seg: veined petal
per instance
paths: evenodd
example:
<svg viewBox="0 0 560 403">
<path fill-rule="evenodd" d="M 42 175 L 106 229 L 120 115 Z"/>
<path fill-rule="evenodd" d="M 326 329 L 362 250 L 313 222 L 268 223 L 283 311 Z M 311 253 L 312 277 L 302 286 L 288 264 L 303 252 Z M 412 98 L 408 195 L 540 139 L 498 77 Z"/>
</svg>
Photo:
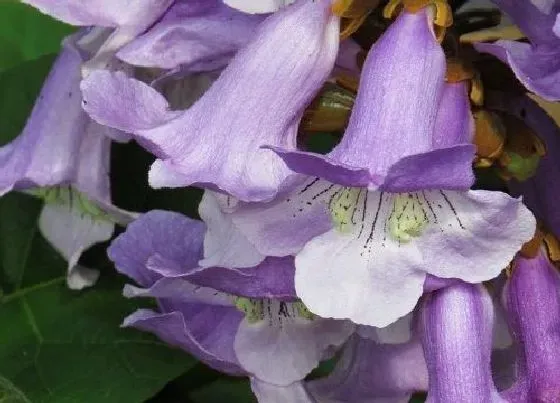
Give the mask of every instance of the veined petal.
<svg viewBox="0 0 560 403">
<path fill-rule="evenodd" d="M 292 301 L 297 298 L 295 291 L 294 284 L 295 266 L 293 257 L 285 257 L 281 258 L 267 257 L 264 261 L 255 267 L 243 268 L 234 268 L 210 267 L 198 270 L 185 277 L 188 281 L 202 286 L 209 287 L 234 295 L 250 298 L 272 298 L 280 300 Z"/>
<path fill-rule="evenodd" d="M 339 190 L 337 186 L 317 178 L 297 177 L 292 185 L 287 191 L 280 194 L 272 201 L 267 203 L 240 203 L 232 213 L 227 214 L 238 229 L 264 256 L 287 256 L 299 252 L 304 245 L 315 236 L 325 232 L 332 227 L 328 205 L 328 201 Z"/>
<path fill-rule="evenodd" d="M 248 15 L 225 5 L 219 0 L 207 0 L 205 7 L 201 7 L 200 2 L 178 2 L 174 4 L 160 21 L 143 34 L 121 49 L 117 54 L 118 58 L 132 65 L 156 68 L 171 69 L 181 66 L 182 70 L 193 72 L 220 69 L 226 66 L 237 50 L 247 44 L 254 34 L 258 24 L 264 20 L 265 16 Z"/>
<path fill-rule="evenodd" d="M 472 162 L 476 148 L 470 143 L 474 127 L 468 98 L 464 84 L 444 84 L 445 62 L 442 49 L 436 41 L 429 25 L 429 18 L 424 10 L 415 14 L 403 13 L 371 50 L 362 71 L 362 78 L 355 105 L 349 124 L 341 143 L 325 156 L 307 152 L 287 150 L 280 147 L 271 147 L 286 163 L 294 171 L 321 178 L 345 186 L 366 186 L 371 190 L 380 190 L 397 192 L 427 189 L 467 189 L 473 184 Z M 405 94 L 397 97 L 393 94 Z"/>
<path fill-rule="evenodd" d="M 255 377 L 266 382 L 286 386 L 301 380 L 319 364 L 326 350 L 330 347 L 337 347 L 343 344 L 354 330 L 354 325 L 347 321 L 337 321 L 314 317 L 303 316 L 295 305 L 273 300 L 264 300 L 264 318 L 252 324 L 246 319 L 242 321 L 237 332 L 234 346 L 237 357 L 241 366 Z"/>
<path fill-rule="evenodd" d="M 316 403 L 316 401 L 309 395 L 303 382 L 295 382 L 286 386 L 280 386 L 261 381 L 255 377 L 251 377 L 251 388 L 259 402 L 276 403 L 283 403 L 287 402 L 294 403 Z"/>
<path fill-rule="evenodd" d="M 212 192 L 206 191 L 199 206 L 199 213 L 202 220 L 206 223 L 207 229 L 204 240 L 204 258 L 199 262 L 199 266 L 206 267 L 216 266 L 230 268 L 254 267 L 263 261 L 266 256 L 258 251 L 237 227 L 233 223 L 230 214 L 226 214 L 222 212 L 217 199 Z"/>
<path fill-rule="evenodd" d="M 497 276 L 507 265 L 521 246 L 534 235 L 535 221 L 532 215 L 518 200 L 497 192 L 479 191 L 460 192 L 428 191 L 396 195 L 382 192 L 369 192 L 346 188 L 351 197 L 347 200 L 342 196 L 332 201 L 330 206 L 336 224 L 335 228 L 311 240 L 296 257 L 296 273 L 295 282 L 297 294 L 312 312 L 324 317 L 348 318 L 360 324 L 384 327 L 411 311 L 422 293 L 426 273 L 445 278 L 457 278 L 472 282 L 487 280 Z"/>
<path fill-rule="evenodd" d="M 307 388 L 319 402 L 385 403 L 407 403 L 414 392 L 428 390 L 428 375 L 421 344 L 418 340 L 396 345 L 379 344 L 355 334 L 344 347 L 344 351 L 333 372 L 327 377 L 310 382 Z"/>
<path fill-rule="evenodd" d="M 551 101 L 555 101 L 560 100 L 560 38 L 558 38 L 558 44 L 551 48 L 545 47 L 541 48 L 532 46 L 526 43 L 500 40 L 494 43 L 480 43 L 474 45 L 478 51 L 491 54 L 510 66 L 516 76 L 524 85 L 527 89 L 544 98 Z M 549 35 L 554 36 L 551 30 Z"/>
<path fill-rule="evenodd" d="M 274 12 L 285 6 L 291 4 L 296 0 L 223 0 L 224 3 L 231 7 L 239 10 L 246 13 L 253 13 L 258 14 Z"/>
<path fill-rule="evenodd" d="M 68 204 L 56 204 L 46 203 L 39 218 L 39 229 L 43 235 L 68 262 L 68 286 L 72 289 L 80 289 L 91 286 L 98 280 L 98 272 L 78 266 L 78 261 L 83 251 L 97 243 L 109 240 L 113 233 L 115 226 L 112 222 L 100 219 L 95 219 L 92 215 L 86 214 L 80 209 L 78 202 L 73 203 L 72 198 Z"/>
<path fill-rule="evenodd" d="M 199 307 L 197 314 L 191 311 L 187 318 L 182 312 L 177 311 L 166 313 L 157 313 L 151 310 L 143 309 L 137 311 L 125 319 L 122 326 L 127 327 L 134 327 L 141 330 L 151 332 L 167 343 L 178 347 L 195 356 L 202 361 L 213 368 L 234 375 L 243 375 L 244 371 L 237 364 L 233 354 L 231 334 L 235 334 L 234 330 L 238 325 L 241 314 L 237 318 L 231 314 L 229 308 L 218 308 L 213 307 L 204 309 Z"/>
<path fill-rule="evenodd" d="M 108 256 L 115 264 L 118 271 L 132 278 L 139 284 L 145 287 L 149 287 L 161 276 L 147 268 L 148 258 L 158 254 L 184 268 L 186 274 L 191 270 L 197 267 L 198 262 L 202 256 L 202 246 L 205 227 L 202 222 L 190 219 L 178 213 L 154 210 L 143 215 L 128 226 L 126 231 L 114 240 L 108 250 Z"/>
<path fill-rule="evenodd" d="M 534 217 L 521 201 L 501 192 L 476 190 L 465 192 L 440 191 L 422 192 L 425 202 L 424 207 L 430 221 L 438 225 L 429 225 L 417 240 L 417 245 L 423 256 L 427 273 L 443 278 L 459 278 L 465 281 L 475 283 L 496 277 L 508 264 L 523 244 L 531 239 L 534 234 L 536 223 Z"/>
<path fill-rule="evenodd" d="M 528 259 L 520 256 L 515 260 L 511 275 L 504 291 L 504 299 L 512 332 L 517 343 L 517 364 L 518 378 L 515 385 L 509 390 L 504 393 L 510 402 L 517 403 L 528 401 L 553 402 L 560 400 L 560 276 L 557 270 L 550 262 L 542 250 L 536 258 Z"/>
<path fill-rule="evenodd" d="M 429 388 L 427 402 L 433 403 L 456 402 L 474 403 L 483 402 L 505 403 L 506 402 L 498 393 L 492 380 L 490 364 L 493 313 L 491 299 L 482 286 L 462 284 L 442 289 L 426 296 L 422 306 L 423 346 L 429 373 Z"/>
<path fill-rule="evenodd" d="M 338 48 L 338 18 L 332 15 L 329 2 L 303 0 L 297 4 L 271 16 L 260 26 L 254 40 L 241 50 L 201 99 L 178 117 L 150 130 L 132 130 L 143 144 L 147 144 L 163 161 L 155 165 L 150 175 L 150 182 L 153 187 L 197 184 L 226 192 L 244 201 L 262 201 L 272 199 L 279 187 L 291 172 L 273 152 L 260 148 L 267 144 L 295 148 L 296 122 L 332 69 Z M 113 101 L 114 110 L 122 109 L 122 102 Z M 100 98 L 98 109 L 106 108 Z M 86 101 L 91 102 L 89 95 L 84 93 Z M 158 101 L 157 111 L 161 111 L 161 105 Z M 169 172 L 177 172 L 168 178 Z"/>
<path fill-rule="evenodd" d="M 437 149 L 449 147 L 459 144 L 467 144 L 472 142 L 474 135 L 474 121 L 472 116 L 469 98 L 467 92 L 467 87 L 465 82 L 457 82 L 455 83 L 446 83 L 444 87 L 436 119 L 434 134 L 432 140 L 433 147 Z"/>
</svg>

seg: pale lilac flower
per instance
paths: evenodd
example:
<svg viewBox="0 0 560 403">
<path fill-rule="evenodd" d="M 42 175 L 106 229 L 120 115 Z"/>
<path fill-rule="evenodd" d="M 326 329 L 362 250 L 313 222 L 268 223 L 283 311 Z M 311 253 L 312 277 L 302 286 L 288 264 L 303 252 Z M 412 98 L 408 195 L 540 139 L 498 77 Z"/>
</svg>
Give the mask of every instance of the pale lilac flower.
<svg viewBox="0 0 560 403">
<path fill-rule="evenodd" d="M 129 1 L 107 0 L 23 0 L 23 2 L 35 7 L 43 12 L 69 24 L 80 26 L 91 26 L 115 28 L 98 50 L 96 55 L 88 61 L 86 69 L 97 68 L 103 68 L 110 62 L 116 51 L 142 33 L 162 16 L 168 8 L 176 0 L 133 0 Z M 193 0 L 193 4 L 200 1 Z"/>
<path fill-rule="evenodd" d="M 150 183 L 154 188 L 196 185 L 228 193 L 242 200 L 259 201 L 272 199 L 281 185 L 292 173 L 277 155 L 261 147 L 268 144 L 294 149 L 298 123 L 304 110 L 333 68 L 338 49 L 339 20 L 331 13 L 329 1 L 301 0 L 269 17 L 260 26 L 253 40 L 237 54 L 202 98 L 185 112 L 170 111 L 167 103 L 160 94 L 143 83 L 129 79 L 123 75 L 99 71 L 90 75 L 82 84 L 86 110 L 99 123 L 134 133 L 136 139 L 159 158 L 152 167 L 149 176 Z"/>
<path fill-rule="evenodd" d="M 513 387 L 504 392 L 507 401 L 512 403 L 533 402 L 551 403 L 560 401 L 560 275 L 542 250 L 536 257 L 532 258 L 517 257 L 514 262 L 511 276 L 508 280 L 503 296 L 512 333 L 516 342 L 517 356 L 516 374 L 517 379 Z"/>
<path fill-rule="evenodd" d="M 254 36 L 257 26 L 265 19 L 266 15 L 248 15 L 224 5 L 221 0 L 206 0 L 204 1 L 180 1 L 175 3 L 161 19 L 145 33 L 141 35 L 119 50 L 115 56 L 121 60 L 131 65 L 166 69 L 173 69 L 180 68 L 182 72 L 210 71 L 224 68 L 239 49 L 247 44 Z"/>
<path fill-rule="evenodd" d="M 229 6 L 237 9 L 242 11 L 246 13 L 251 13 L 258 14 L 274 12 L 294 2 L 296 0 L 223 0 L 223 2 Z"/>
<path fill-rule="evenodd" d="M 499 6 L 527 36 L 531 43 L 526 43 L 517 41 L 499 40 L 493 43 L 475 43 L 475 48 L 481 52 L 490 53 L 509 65 L 517 77 L 525 86 L 529 90 L 544 98 L 552 101 L 560 99 L 560 38 L 556 32 L 560 10 L 560 5 L 559 1 L 541 0 L 530 1 L 522 0 L 492 0 L 495 4 Z"/>
<path fill-rule="evenodd" d="M 429 385 L 427 402 L 434 403 L 460 402 L 469 403 L 491 402 L 500 403 L 507 402 L 498 393 L 492 379 L 490 362 L 491 358 L 493 314 L 492 301 L 486 290 L 481 285 L 459 284 L 427 294 L 420 307 L 423 332 L 423 346 L 429 374 Z"/>
<path fill-rule="evenodd" d="M 96 243 L 110 239 L 116 222 L 123 224 L 130 220 L 130 214 L 123 212 L 111 205 L 109 174 L 110 137 L 115 130 L 105 128 L 92 121 L 82 109 L 79 84 L 81 79 L 80 68 L 90 53 L 80 42 L 91 33 L 86 29 L 65 39 L 62 51 L 54 64 L 22 133 L 10 143 L 0 148 L 0 164 L 2 171 L 0 178 L 0 196 L 12 190 L 29 191 L 44 198 L 46 202 L 39 220 L 39 227 L 44 236 L 68 262 L 68 285 L 75 290 L 94 284 L 99 272 L 79 266 L 78 261 L 83 251 Z"/>
<path fill-rule="evenodd" d="M 415 14 L 403 12 L 370 52 L 364 66 L 356 103 L 346 132 L 340 144 L 327 156 L 307 152 L 276 149 L 292 169 L 312 176 L 293 190 L 266 205 L 239 205 L 232 214 L 234 223 L 263 255 L 282 256 L 296 253 L 296 288 L 298 295 L 312 312 L 324 317 L 349 318 L 356 323 L 384 327 L 412 310 L 422 293 L 427 274 L 442 278 L 456 278 L 475 283 L 496 277 L 513 257 L 515 253 L 534 233 L 535 219 L 519 200 L 502 193 L 469 189 L 473 182 L 472 163 L 474 152 L 472 143 L 473 125 L 465 83 L 444 83 L 445 59 L 441 48 L 435 39 L 425 9 Z"/>
<path fill-rule="evenodd" d="M 119 271 L 134 279 L 142 288 L 126 286 L 125 296 L 148 296 L 158 298 L 159 312 L 142 309 L 125 319 L 124 326 L 133 326 L 156 334 L 164 341 L 182 348 L 216 369 L 235 375 L 247 375 L 251 377 L 253 390 L 262 401 L 297 401 L 309 398 L 300 381 L 324 358 L 330 348 L 340 346 L 352 333 L 354 326 L 349 322 L 323 319 L 310 314 L 301 303 L 296 300 L 293 285 L 293 258 L 271 258 L 252 268 L 232 270 L 216 267 L 200 268 L 196 265 L 203 255 L 204 224 L 172 212 L 153 211 L 144 215 L 128 226 L 127 231 L 116 239 L 109 249 L 109 255 Z"/>
</svg>

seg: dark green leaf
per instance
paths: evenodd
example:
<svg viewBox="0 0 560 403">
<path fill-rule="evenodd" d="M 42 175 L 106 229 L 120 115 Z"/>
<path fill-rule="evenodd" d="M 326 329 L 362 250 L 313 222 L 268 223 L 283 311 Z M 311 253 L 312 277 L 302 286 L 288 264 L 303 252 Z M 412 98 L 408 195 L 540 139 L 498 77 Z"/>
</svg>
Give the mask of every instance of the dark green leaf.
<svg viewBox="0 0 560 403">
<path fill-rule="evenodd" d="M 62 39 L 75 30 L 75 28 L 59 22 L 29 6 L 15 1 L 5 1 L 0 1 L 0 71 L 17 65 L 25 61 L 32 60 L 51 53 L 57 53 Z"/>
<path fill-rule="evenodd" d="M 0 320 L 9 326 L 0 326 L 0 400 L 14 402 L 68 403 L 81 402 L 93 403 L 110 402 L 142 402 L 152 396 L 170 380 L 178 376 L 195 363 L 194 359 L 180 351 L 171 349 L 150 336 L 131 329 L 121 329 L 119 325 L 124 317 L 136 308 L 136 301 L 126 301 L 121 295 L 122 281 L 116 276 L 104 276 L 101 282 L 93 288 L 82 292 L 69 291 L 65 284 L 65 262 L 44 240 L 37 232 L 35 222 L 41 205 L 27 195 L 11 194 L 0 199 L 0 253 L 2 265 L 2 274 L 7 292 L 0 298 Z"/>
</svg>

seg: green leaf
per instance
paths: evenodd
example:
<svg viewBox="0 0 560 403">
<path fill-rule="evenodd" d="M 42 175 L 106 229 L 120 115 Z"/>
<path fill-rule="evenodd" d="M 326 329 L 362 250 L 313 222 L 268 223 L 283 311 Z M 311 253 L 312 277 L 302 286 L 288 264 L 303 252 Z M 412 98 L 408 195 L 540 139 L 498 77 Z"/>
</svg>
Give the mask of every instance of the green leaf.
<svg viewBox="0 0 560 403">
<path fill-rule="evenodd" d="M 103 276 L 99 284 L 87 291 L 77 292 L 68 290 L 65 283 L 65 262 L 37 232 L 36 221 L 41 205 L 29 196 L 20 194 L 10 194 L 0 199 L 0 248 L 2 283 L 5 291 L 0 300 L 0 319 L 4 325 L 0 327 L 0 401 L 49 403 L 84 402 L 90 403 L 113 402 L 125 403 L 144 402 L 167 383 L 195 364 L 194 359 L 180 351 L 171 349 L 153 337 L 131 329 L 121 329 L 119 326 L 125 316 L 137 308 L 137 301 L 128 301 L 121 296 L 122 280 L 116 276 Z"/>
<path fill-rule="evenodd" d="M 35 60 L 20 64 L 20 65 L 0 73 L 0 146 L 12 140 L 21 132 L 30 113 L 44 81 L 55 59 L 56 55 L 48 55 Z"/>
<path fill-rule="evenodd" d="M 60 48 L 60 44 L 63 38 L 73 32 L 75 28 L 55 20 L 31 7 L 15 1 L 0 1 L 0 72 L 6 69 L 17 65 L 25 61 L 32 60 L 50 53 L 57 53 Z"/>
</svg>

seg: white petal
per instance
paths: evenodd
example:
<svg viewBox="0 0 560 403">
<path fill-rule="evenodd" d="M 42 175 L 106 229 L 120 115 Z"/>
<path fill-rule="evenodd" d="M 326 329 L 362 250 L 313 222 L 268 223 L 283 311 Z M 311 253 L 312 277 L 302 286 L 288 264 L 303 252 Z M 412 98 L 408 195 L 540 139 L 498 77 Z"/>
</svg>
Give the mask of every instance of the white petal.
<svg viewBox="0 0 560 403">
<path fill-rule="evenodd" d="M 251 389 L 257 398 L 259 403 L 317 403 L 307 392 L 302 382 L 298 382 L 285 386 L 279 386 L 261 381 L 255 378 L 251 378 Z"/>
<path fill-rule="evenodd" d="M 258 14 L 274 12 L 286 5 L 293 3 L 296 0 L 222 0 L 225 4 L 233 8 L 237 9 L 246 13 L 254 14 Z"/>
<path fill-rule="evenodd" d="M 230 215 L 224 214 L 221 210 L 217 199 L 212 192 L 206 191 L 199 206 L 199 213 L 202 219 L 207 224 L 207 230 L 204 241 L 204 259 L 199 262 L 199 265 L 203 267 L 210 267 L 214 266 L 235 268 L 254 267 L 260 263 L 265 259 L 264 255 L 258 252 L 255 248 L 231 221 Z"/>
<path fill-rule="evenodd" d="M 68 266 L 69 286 L 83 287 L 92 284 L 93 277 L 91 273 L 80 279 L 76 278 L 77 274 L 73 274 L 82 252 L 97 243 L 105 241 L 111 238 L 114 230 L 114 223 L 104 220 L 97 220 L 88 214 L 84 214 L 75 203 L 70 204 L 47 204 L 44 206 L 39 219 L 39 229 L 43 235 L 52 245 L 68 262 Z"/>
</svg>

